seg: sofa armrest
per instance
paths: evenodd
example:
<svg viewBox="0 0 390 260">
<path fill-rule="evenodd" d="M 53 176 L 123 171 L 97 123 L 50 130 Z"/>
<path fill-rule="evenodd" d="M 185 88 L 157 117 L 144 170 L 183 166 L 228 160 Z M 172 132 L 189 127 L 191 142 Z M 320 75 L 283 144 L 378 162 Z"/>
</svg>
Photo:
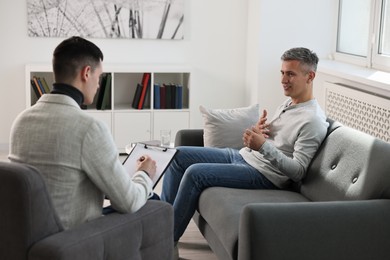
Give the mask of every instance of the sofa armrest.
<svg viewBox="0 0 390 260">
<path fill-rule="evenodd" d="M 145 206 L 135 213 L 131 214 L 125 214 L 113 213 L 88 222 L 77 227 L 48 237 L 33 245 L 29 252 L 29 259 L 38 260 L 56 260 L 60 259 L 83 260 L 99 260 L 108 259 L 112 260 L 123 259 L 172 259 L 173 255 L 173 211 L 172 206 L 167 203 L 160 201 L 148 201 Z"/>
<path fill-rule="evenodd" d="M 182 129 L 177 132 L 175 139 L 175 147 L 180 146 L 204 146 L 203 139 L 203 129 Z"/>
<path fill-rule="evenodd" d="M 367 201 L 312 202 L 269 204 L 249 204 L 243 210 L 240 221 L 239 246 L 239 260 L 260 259 L 271 259 L 275 260 L 284 259 L 314 259 L 318 260 L 325 259 L 389 259 L 390 255 L 388 248 L 390 244 L 390 200 L 373 200 Z"/>
</svg>

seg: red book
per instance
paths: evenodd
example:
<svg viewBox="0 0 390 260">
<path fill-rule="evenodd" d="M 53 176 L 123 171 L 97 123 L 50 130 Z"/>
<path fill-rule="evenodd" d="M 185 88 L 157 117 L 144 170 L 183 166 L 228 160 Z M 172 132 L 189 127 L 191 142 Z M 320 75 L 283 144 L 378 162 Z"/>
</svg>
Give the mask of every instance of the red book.
<svg viewBox="0 0 390 260">
<path fill-rule="evenodd" d="M 151 75 L 150 73 L 144 73 L 142 81 L 142 89 L 140 99 L 138 106 L 138 109 L 142 109 L 144 105 L 147 89 L 148 85 Z"/>
</svg>

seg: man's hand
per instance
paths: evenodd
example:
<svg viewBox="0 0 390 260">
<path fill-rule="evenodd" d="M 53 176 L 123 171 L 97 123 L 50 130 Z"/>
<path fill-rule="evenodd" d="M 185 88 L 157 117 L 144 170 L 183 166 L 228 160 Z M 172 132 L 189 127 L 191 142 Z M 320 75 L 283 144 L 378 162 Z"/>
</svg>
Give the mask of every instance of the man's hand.
<svg viewBox="0 0 390 260">
<path fill-rule="evenodd" d="M 266 123 L 267 119 L 267 110 L 264 109 L 262 114 L 257 124 L 249 129 L 246 129 L 243 135 L 243 139 L 244 145 L 245 146 L 253 150 L 254 150 L 258 151 L 263 144 L 269 136 L 269 124 Z"/>
<path fill-rule="evenodd" d="M 262 115 L 257 123 L 257 125 L 256 126 L 260 133 L 262 133 L 265 138 L 268 138 L 269 136 L 269 132 L 270 132 L 269 128 L 269 124 L 266 123 L 267 119 L 267 110 L 264 109 Z"/>
<path fill-rule="evenodd" d="M 137 161 L 137 171 L 144 171 L 148 174 L 151 179 L 153 179 L 156 173 L 156 167 L 157 169 L 156 162 L 147 155 L 142 155 Z"/>
<path fill-rule="evenodd" d="M 262 134 L 258 128 L 258 127 L 255 127 L 255 126 L 250 129 L 246 129 L 243 135 L 243 137 L 244 145 L 250 149 L 258 151 L 262 145 L 263 145 L 266 140 L 266 137 Z"/>
</svg>

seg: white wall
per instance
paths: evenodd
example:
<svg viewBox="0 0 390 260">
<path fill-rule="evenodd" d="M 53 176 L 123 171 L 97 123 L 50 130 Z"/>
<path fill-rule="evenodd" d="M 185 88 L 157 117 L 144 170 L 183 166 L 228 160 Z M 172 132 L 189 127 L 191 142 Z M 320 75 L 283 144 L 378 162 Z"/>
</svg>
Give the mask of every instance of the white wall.
<svg viewBox="0 0 390 260">
<path fill-rule="evenodd" d="M 247 0 L 186 0 L 185 23 L 185 41 L 131 40 L 91 39 L 103 50 L 105 57 L 104 62 L 112 64 L 135 63 L 158 63 L 165 64 L 176 63 L 190 65 L 193 69 L 191 91 L 191 107 L 193 111 L 191 121 L 191 127 L 201 127 L 202 121 L 198 111 L 199 103 L 211 107 L 233 107 L 245 105 L 245 79 L 247 23 Z M 25 64 L 32 63 L 50 63 L 52 51 L 59 42 L 64 40 L 59 38 L 28 38 L 27 33 L 27 17 L 26 0 L 14 0 L 12 1 L 0 1 L 0 32 L 1 36 L 0 65 L 1 92 L 0 97 L 0 149 L 7 146 L 11 124 L 18 113 L 25 109 Z"/>
<path fill-rule="evenodd" d="M 142 63 L 167 64 L 173 63 L 186 64 L 193 68 L 191 91 L 192 127 L 201 127 L 202 121 L 197 108 L 200 104 L 215 108 L 235 107 L 258 103 L 272 113 L 277 105 L 285 98 L 282 93 L 280 81 L 280 56 L 289 47 L 304 46 L 312 49 L 322 58 L 327 56 L 333 48 L 337 0 L 227 0 L 186 0 L 185 23 L 185 40 L 179 41 L 91 39 L 104 51 L 106 64 Z M 63 38 L 31 38 L 27 37 L 26 0 L 15 0 L 13 1 L 0 1 L 0 31 L 1 35 L 0 64 L 1 93 L 0 98 L 0 149 L 7 146 L 11 124 L 18 113 L 25 109 L 25 82 L 24 65 L 30 63 L 50 63 L 53 49 Z"/>
<path fill-rule="evenodd" d="M 311 49 L 316 52 L 320 59 L 327 57 L 333 50 L 335 32 L 337 17 L 336 12 L 337 0 L 271 0 L 249 0 L 249 22 L 247 59 L 247 88 L 249 91 L 246 97 L 247 102 L 252 103 L 258 102 L 272 114 L 275 109 L 285 98 L 282 91 L 280 81 L 280 67 L 281 63 L 280 58 L 284 51 L 293 47 L 306 47 Z M 318 94 L 315 80 L 314 86 L 316 95 Z"/>
</svg>

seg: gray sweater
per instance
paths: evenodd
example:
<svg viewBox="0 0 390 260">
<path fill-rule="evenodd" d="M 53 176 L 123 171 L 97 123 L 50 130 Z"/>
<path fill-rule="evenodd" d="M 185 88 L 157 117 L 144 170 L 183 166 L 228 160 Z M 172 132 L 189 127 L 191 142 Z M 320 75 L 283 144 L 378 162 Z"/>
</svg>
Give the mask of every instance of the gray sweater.
<svg viewBox="0 0 390 260">
<path fill-rule="evenodd" d="M 240 153 L 246 162 L 258 170 L 275 185 L 280 188 L 284 188 L 290 184 L 291 180 L 296 182 L 300 180 L 304 177 L 310 162 L 326 135 L 328 125 L 325 114 L 315 99 L 295 105 L 288 106 L 292 99 L 287 99 L 282 105 L 278 107 L 272 120 L 268 122 L 270 125 L 270 136 L 258 151 L 253 151 L 247 148 L 241 148 Z"/>
</svg>

